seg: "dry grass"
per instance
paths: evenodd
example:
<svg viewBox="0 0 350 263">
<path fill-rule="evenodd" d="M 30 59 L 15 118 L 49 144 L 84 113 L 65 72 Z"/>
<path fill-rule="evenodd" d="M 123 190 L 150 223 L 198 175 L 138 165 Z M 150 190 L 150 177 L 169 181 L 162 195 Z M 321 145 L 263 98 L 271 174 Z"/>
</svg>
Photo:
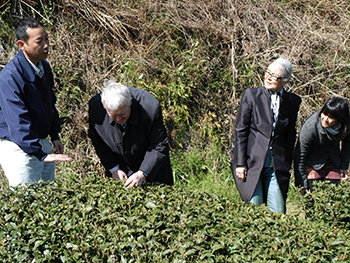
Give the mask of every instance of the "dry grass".
<svg viewBox="0 0 350 263">
<path fill-rule="evenodd" d="M 159 1 L 59 0 L 53 2 L 51 10 L 47 10 L 49 0 L 20 0 L 0 4 L 0 10 L 8 20 L 24 15 L 36 16 L 46 23 L 50 31 L 52 48 L 50 60 L 57 72 L 57 91 L 60 95 L 60 110 L 66 112 L 64 136 L 69 148 L 69 153 L 84 171 L 87 159 L 93 160 L 94 165 L 99 162 L 86 136 L 87 126 L 87 103 L 90 97 L 99 92 L 99 87 L 103 78 L 118 77 L 125 73 L 122 68 L 128 61 L 134 61 L 133 74 L 122 78 L 126 84 L 136 86 L 138 81 L 137 77 L 142 75 L 146 84 L 154 81 L 159 88 L 166 89 L 170 82 L 174 82 L 179 66 L 188 66 L 189 56 L 184 54 L 186 50 L 190 50 L 193 69 L 188 75 L 201 72 L 200 77 L 187 76 L 187 81 L 194 80 L 195 84 L 189 105 L 189 111 L 196 113 L 192 120 L 200 126 L 217 127 L 228 148 L 232 143 L 232 138 L 236 112 L 242 91 L 248 87 L 261 85 L 264 70 L 273 59 L 281 56 L 290 60 L 294 66 L 294 74 L 287 88 L 303 97 L 298 126 L 328 98 L 335 95 L 349 98 L 349 59 L 350 11 L 346 0 L 261 1 L 247 0 L 215 0 Z M 171 123 L 177 109 L 165 103 L 172 97 L 164 95 L 161 99 L 164 108 L 167 123 Z M 3 67 L 13 54 L 8 48 L 8 55 L 0 57 Z"/>
</svg>

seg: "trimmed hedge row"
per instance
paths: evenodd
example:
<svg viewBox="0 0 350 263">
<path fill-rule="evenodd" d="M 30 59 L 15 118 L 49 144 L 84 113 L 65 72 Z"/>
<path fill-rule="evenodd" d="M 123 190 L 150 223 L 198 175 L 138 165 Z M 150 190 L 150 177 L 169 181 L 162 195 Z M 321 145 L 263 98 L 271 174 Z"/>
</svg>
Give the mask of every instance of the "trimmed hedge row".
<svg viewBox="0 0 350 263">
<path fill-rule="evenodd" d="M 134 189 L 126 189 L 121 182 L 93 176 L 84 178 L 72 178 L 58 179 L 50 185 L 33 185 L 28 188 L 7 189 L 1 193 L 0 204 L 0 258 L 7 262 L 189 262 L 350 262 L 350 243 L 348 229 L 331 225 L 321 220 L 302 220 L 299 215 L 287 215 L 272 213 L 264 206 L 259 207 L 207 193 L 175 187 L 161 186 L 146 186 Z"/>
</svg>

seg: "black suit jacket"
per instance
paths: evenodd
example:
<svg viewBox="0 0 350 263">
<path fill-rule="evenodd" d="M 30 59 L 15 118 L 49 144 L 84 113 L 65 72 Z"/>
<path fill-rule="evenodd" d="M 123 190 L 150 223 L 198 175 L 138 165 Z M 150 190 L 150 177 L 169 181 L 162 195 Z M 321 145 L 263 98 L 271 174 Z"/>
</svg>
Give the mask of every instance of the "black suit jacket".
<svg viewBox="0 0 350 263">
<path fill-rule="evenodd" d="M 100 94 L 93 97 L 89 103 L 89 136 L 102 163 L 110 176 L 109 170 L 118 165 L 128 176 L 140 170 L 146 173 L 148 182 L 156 182 L 173 185 L 173 178 L 169 155 L 168 139 L 162 116 L 161 108 L 159 103 L 151 94 L 144 90 L 130 87 L 129 89 L 132 97 L 131 113 L 125 129 L 110 118 L 102 104 Z"/>
<path fill-rule="evenodd" d="M 242 97 L 235 125 L 235 141 L 231 166 L 236 184 L 242 198 L 245 202 L 249 202 L 254 192 L 264 165 L 269 146 L 271 146 L 273 166 L 280 189 L 284 198 L 286 199 L 289 185 L 290 175 L 289 170 L 291 166 L 296 134 L 295 124 L 301 101 L 300 97 L 284 90 L 281 100 L 278 118 L 273 136 L 272 138 L 273 120 L 273 113 L 271 109 L 271 105 L 270 94 L 265 87 L 246 89 Z M 241 166 L 245 166 L 248 168 L 246 181 L 242 182 L 235 173 L 236 165 Z"/>
</svg>

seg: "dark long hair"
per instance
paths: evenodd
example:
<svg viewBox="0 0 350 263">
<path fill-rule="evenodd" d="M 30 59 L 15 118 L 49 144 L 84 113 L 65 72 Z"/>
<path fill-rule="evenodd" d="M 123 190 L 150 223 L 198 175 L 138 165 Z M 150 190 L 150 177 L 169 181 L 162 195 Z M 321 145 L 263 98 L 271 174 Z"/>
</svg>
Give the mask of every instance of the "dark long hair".
<svg viewBox="0 0 350 263">
<path fill-rule="evenodd" d="M 348 101 L 342 98 L 338 97 L 334 97 L 329 99 L 321 109 L 319 113 L 320 117 L 322 113 L 332 118 L 338 120 L 342 125 L 342 127 L 340 131 L 340 134 L 344 134 L 349 131 L 350 125 L 350 118 Z"/>
</svg>

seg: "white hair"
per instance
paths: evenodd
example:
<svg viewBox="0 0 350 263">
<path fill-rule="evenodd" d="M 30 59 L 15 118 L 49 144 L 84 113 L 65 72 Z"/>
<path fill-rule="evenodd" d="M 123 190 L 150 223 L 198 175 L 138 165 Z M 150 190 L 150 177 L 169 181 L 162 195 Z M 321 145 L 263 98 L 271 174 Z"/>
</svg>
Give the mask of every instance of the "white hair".
<svg viewBox="0 0 350 263">
<path fill-rule="evenodd" d="M 275 60 L 269 65 L 276 64 L 278 64 L 282 66 L 282 75 L 283 81 L 286 81 L 291 77 L 292 73 L 292 65 L 290 61 L 286 59 L 282 58 L 279 58 Z"/>
<path fill-rule="evenodd" d="M 129 106 L 132 98 L 131 97 L 130 92 L 128 87 L 120 83 L 118 83 L 114 80 L 105 80 L 102 86 L 101 99 L 102 104 L 105 108 L 111 111 L 116 111 L 121 105 L 128 106 Z"/>
</svg>

